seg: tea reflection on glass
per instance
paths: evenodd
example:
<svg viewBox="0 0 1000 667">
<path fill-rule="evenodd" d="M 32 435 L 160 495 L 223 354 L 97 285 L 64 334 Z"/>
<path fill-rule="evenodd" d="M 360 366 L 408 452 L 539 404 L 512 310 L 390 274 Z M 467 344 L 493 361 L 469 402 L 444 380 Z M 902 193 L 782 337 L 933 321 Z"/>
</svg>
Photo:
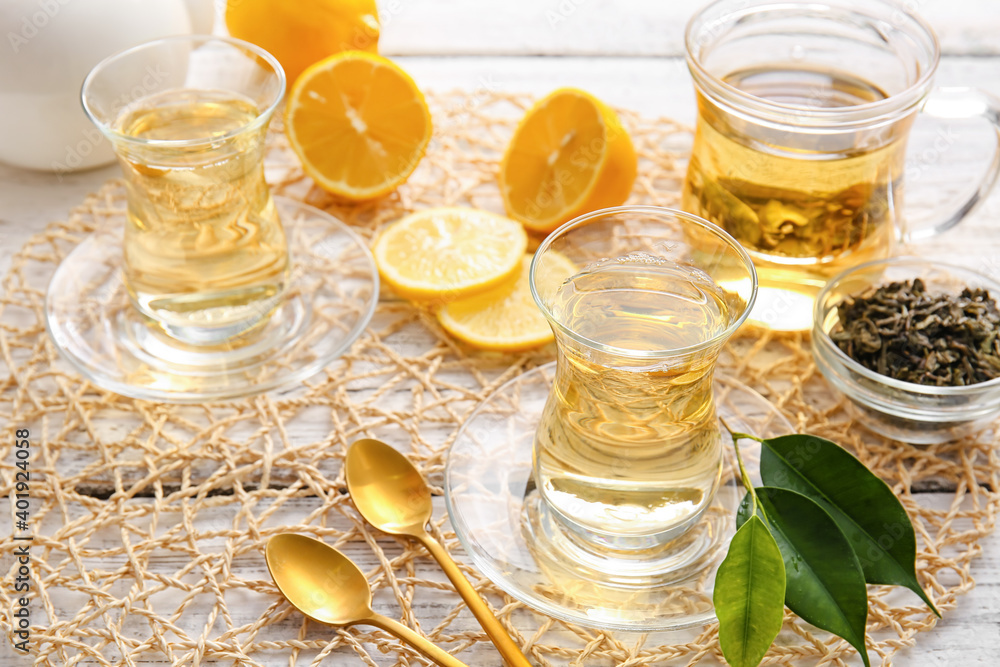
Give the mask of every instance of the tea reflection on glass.
<svg viewBox="0 0 1000 667">
<path fill-rule="evenodd" d="M 168 144 L 124 146 L 118 151 L 126 180 L 129 204 L 124 246 L 126 284 L 133 301 L 142 312 L 176 330 L 246 328 L 265 318 L 276 306 L 283 291 L 289 264 L 285 236 L 263 174 L 263 129 L 239 134 L 224 142 L 205 142 L 173 148 Z M 177 90 L 147 98 L 124 110 L 115 123 L 115 129 L 125 136 L 155 142 L 187 141 L 223 136 L 238 131 L 260 115 L 253 102 L 222 91 Z"/>
<path fill-rule="evenodd" d="M 685 527 L 707 507 L 720 481 L 721 447 L 712 394 L 712 372 L 716 355 L 711 350 L 693 354 L 673 364 L 644 363 L 595 352 L 569 342 L 561 346 L 556 383 L 537 432 L 537 481 L 540 491 L 552 509 L 592 530 L 605 533 L 657 534 Z M 583 337 L 614 348 L 648 351 L 685 349 L 715 338 L 730 326 L 735 315 L 720 287 L 702 270 L 669 262 L 653 263 L 617 260 L 604 263 L 573 276 L 558 289 L 551 303 L 552 316 Z"/>
<path fill-rule="evenodd" d="M 588 568 L 615 573 L 623 558 L 653 577 L 702 562 L 712 540 L 680 540 L 711 505 L 721 480 L 723 440 L 713 397 L 713 371 L 724 343 L 746 317 L 757 287 L 748 254 L 724 231 L 692 215 L 657 207 L 618 207 L 582 216 L 555 231 L 536 252 L 531 271 L 532 292 L 555 332 L 557 347 L 556 374 L 533 441 L 533 473 L 538 493 L 528 510 L 529 543 L 544 543 Z M 559 275 L 567 265 L 575 267 L 573 275 Z"/>
<path fill-rule="evenodd" d="M 701 118 L 683 194 L 683 207 L 726 228 L 758 261 L 759 278 L 765 282 L 772 274 L 790 270 L 829 278 L 854 264 L 887 256 L 894 246 L 896 221 L 901 200 L 901 179 L 904 169 L 907 122 L 892 129 L 877 145 L 861 146 L 847 145 L 823 150 L 819 140 L 810 149 L 803 146 L 792 152 L 775 145 L 748 145 L 728 116 L 704 98 L 699 99 Z M 797 104 L 832 108 L 859 105 L 884 99 L 888 96 L 872 83 L 846 73 L 777 67 L 733 72 L 724 82 L 759 98 L 781 104 Z"/>
</svg>

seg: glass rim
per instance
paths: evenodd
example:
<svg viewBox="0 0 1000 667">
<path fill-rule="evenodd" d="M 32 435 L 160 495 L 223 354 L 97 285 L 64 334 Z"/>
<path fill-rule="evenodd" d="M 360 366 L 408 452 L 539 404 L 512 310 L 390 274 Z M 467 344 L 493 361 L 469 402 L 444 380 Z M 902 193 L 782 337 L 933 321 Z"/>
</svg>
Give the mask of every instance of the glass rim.
<svg viewBox="0 0 1000 667">
<path fill-rule="evenodd" d="M 823 305 L 835 289 L 848 278 L 881 265 L 889 267 L 910 265 L 926 269 L 940 269 L 959 275 L 963 274 L 974 277 L 985 287 L 1000 295 L 1000 283 L 986 275 L 974 270 L 945 262 L 907 255 L 903 255 L 871 261 L 850 268 L 832 278 L 817 295 L 814 305 L 813 316 L 813 336 L 815 341 L 831 352 L 839 362 L 851 371 L 879 385 L 915 394 L 951 396 L 977 393 L 1000 386 L 1000 377 L 974 384 L 958 386 L 946 386 L 926 385 L 900 380 L 872 371 L 850 357 L 835 343 L 824 325 L 823 314 L 837 307 L 828 308 Z"/>
<path fill-rule="evenodd" d="M 90 120 L 105 136 L 116 142 L 138 146 L 179 148 L 186 147 L 193 147 L 229 139 L 249 131 L 257 129 L 268 122 L 283 98 L 286 85 L 286 78 L 283 68 L 274 56 L 260 47 L 247 41 L 231 37 L 203 34 L 192 34 L 188 35 L 175 35 L 148 41 L 116 52 L 103 59 L 92 68 L 85 77 L 80 90 L 80 99 L 84 112 Z M 278 95 L 263 109 L 259 109 L 253 120 L 222 135 L 202 138 L 173 140 L 163 139 L 145 139 L 133 137 L 117 131 L 108 123 L 102 121 L 88 103 L 88 90 L 96 78 L 111 64 L 125 58 L 130 57 L 143 50 L 174 42 L 187 42 L 199 45 L 216 42 L 233 46 L 255 55 L 268 64 L 278 80 Z M 125 106 L 135 103 L 142 97 L 128 102 Z"/>
<path fill-rule="evenodd" d="M 648 205 L 627 205 L 600 209 L 579 216 L 563 224 L 548 235 L 539 246 L 533 255 L 529 270 L 529 288 L 534 301 L 550 324 L 580 344 L 607 353 L 637 359 L 656 359 L 691 354 L 711 347 L 725 341 L 746 321 L 755 303 L 758 292 L 758 279 L 755 267 L 748 253 L 738 241 L 719 226 L 692 213 L 667 207 Z M 694 224 L 711 233 L 734 251 L 748 269 L 750 281 L 750 295 L 741 314 L 727 328 L 704 341 L 683 347 L 654 350 L 638 350 L 613 346 L 595 341 L 574 331 L 557 318 L 541 297 L 536 287 L 535 276 L 540 257 L 550 250 L 553 242 L 572 230 L 586 225 L 598 218 L 613 216 L 627 213 L 646 213 L 662 218 L 671 218 Z"/>
<path fill-rule="evenodd" d="M 820 0 L 805 2 L 791 2 L 779 0 L 757 0 L 749 4 L 743 0 L 729 12 L 710 24 L 715 29 L 764 12 L 806 8 L 835 10 L 862 16 L 873 22 L 878 20 L 879 12 L 903 15 L 911 30 L 897 27 L 928 48 L 931 55 L 926 67 L 922 67 L 917 79 L 905 89 L 880 100 L 842 107 L 819 107 L 775 102 L 750 94 L 726 82 L 707 70 L 697 41 L 708 26 L 704 24 L 710 12 L 728 4 L 733 4 L 735 0 L 715 0 L 700 9 L 687 23 L 684 35 L 685 57 L 696 86 L 714 100 L 735 101 L 735 105 L 745 113 L 784 125 L 801 124 L 804 119 L 820 126 L 866 125 L 890 118 L 920 103 L 930 91 L 930 86 L 940 60 L 940 44 L 932 28 L 926 20 L 901 5 L 885 0 L 866 0 L 864 4 L 855 2 L 850 4 L 836 0 Z"/>
</svg>

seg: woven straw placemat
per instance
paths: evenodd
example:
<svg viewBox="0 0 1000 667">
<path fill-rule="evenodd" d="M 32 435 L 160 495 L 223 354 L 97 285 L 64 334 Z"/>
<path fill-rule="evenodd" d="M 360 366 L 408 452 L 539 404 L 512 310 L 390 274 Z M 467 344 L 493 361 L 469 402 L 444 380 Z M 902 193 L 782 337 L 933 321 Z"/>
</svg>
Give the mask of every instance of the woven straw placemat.
<svg viewBox="0 0 1000 667">
<path fill-rule="evenodd" d="M 341 465 L 347 444 L 359 437 L 380 437 L 407 452 L 435 484 L 441 484 L 444 452 L 469 412 L 500 383 L 552 358 L 551 347 L 519 356 L 472 352 L 444 335 L 430 314 L 384 293 L 371 327 L 345 356 L 295 390 L 226 404 L 177 406 L 128 399 L 94 387 L 70 370 L 47 339 L 43 318 L 44 290 L 58 262 L 89 232 L 124 210 L 121 185 L 112 182 L 16 252 L 0 296 L 0 501 L 8 518 L 14 490 L 14 429 L 31 429 L 32 655 L 38 665 L 232 665 L 323 664 L 414 665 L 424 661 L 384 633 L 363 626 L 339 631 L 306 621 L 280 597 L 265 570 L 262 547 L 269 536 L 282 531 L 306 532 L 334 544 L 361 563 L 375 589 L 375 608 L 410 625 L 472 665 L 500 665 L 499 656 L 481 647 L 487 637 L 421 548 L 379 534 L 361 521 L 345 493 Z M 979 540 L 993 529 L 1000 498 L 998 456 L 991 437 L 929 448 L 884 441 L 858 427 L 818 375 L 802 336 L 744 336 L 732 342 L 720 368 L 768 396 L 801 429 L 841 442 L 894 487 L 913 519 L 918 535 L 919 578 L 945 615 L 973 585 L 969 566 L 980 549 Z M 436 127 L 429 153 L 409 182 L 384 200 L 356 206 L 340 206 L 305 179 L 278 126 L 272 128 L 267 166 L 273 190 L 328 210 L 369 238 L 385 224 L 416 208 L 465 204 L 502 212 L 496 181 L 498 158 L 529 101 L 525 96 L 444 94 L 430 98 Z M 650 636 L 605 633 L 552 621 L 504 596 L 471 567 L 463 568 L 539 665 L 714 665 L 719 659 L 716 628 Z M 690 130 L 671 121 L 621 112 L 642 160 L 632 202 L 676 206 Z M 869 636 L 873 664 L 891 665 L 894 653 L 934 626 L 934 618 L 911 593 L 872 585 Z M 859 664 L 854 649 L 790 615 L 765 664 L 800 665 Z M 0 624 L 6 640 L 12 636 L 14 541 L 0 542 L 0 563 L 4 570 Z M 913 488 L 953 489 L 950 506 L 932 509 Z M 459 560 L 465 559 L 438 503 L 436 531 Z"/>
</svg>

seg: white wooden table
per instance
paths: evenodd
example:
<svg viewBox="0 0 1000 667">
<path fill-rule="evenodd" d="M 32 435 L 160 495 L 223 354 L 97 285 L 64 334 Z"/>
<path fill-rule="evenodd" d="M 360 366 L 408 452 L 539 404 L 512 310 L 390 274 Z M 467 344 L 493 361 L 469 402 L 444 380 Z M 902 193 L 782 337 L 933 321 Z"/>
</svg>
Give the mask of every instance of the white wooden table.
<svg viewBox="0 0 1000 667">
<path fill-rule="evenodd" d="M 613 105 L 633 109 L 650 116 L 665 115 L 689 124 L 694 122 L 694 102 L 690 79 L 681 54 L 684 23 L 700 3 L 657 0 L 394 0 L 382 0 L 382 52 L 397 59 L 424 89 L 443 91 L 454 89 L 544 93 L 563 85 L 583 87 Z M 978 586 L 929 633 L 919 637 L 919 646 L 899 655 L 896 665 L 917 667 L 997 665 L 1000 660 L 1000 537 L 995 534 L 983 541 L 983 554 L 972 570 Z M 1000 3 L 995 0 L 908 0 L 903 4 L 922 13 L 938 31 L 944 53 L 937 77 L 938 85 L 973 85 L 1000 96 Z M 60 219 L 88 193 L 119 173 L 117 166 L 64 175 L 29 172 L 0 164 L 0 273 L 9 265 L 11 252 L 48 223 Z M 1000 192 L 959 228 L 914 250 L 926 256 L 955 261 L 1000 277 Z M 977 138 L 958 142 L 919 165 L 954 194 L 968 186 L 989 156 L 983 128 L 956 127 L 956 132 Z M 944 503 L 949 496 L 941 493 L 939 498 L 928 498 L 928 503 Z"/>
</svg>

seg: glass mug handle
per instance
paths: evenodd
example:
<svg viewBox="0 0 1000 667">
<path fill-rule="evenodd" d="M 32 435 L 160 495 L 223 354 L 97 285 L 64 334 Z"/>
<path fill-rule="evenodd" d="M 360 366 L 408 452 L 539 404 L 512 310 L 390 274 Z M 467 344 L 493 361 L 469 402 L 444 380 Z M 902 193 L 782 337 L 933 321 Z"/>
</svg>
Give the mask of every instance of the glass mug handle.
<svg viewBox="0 0 1000 667">
<path fill-rule="evenodd" d="M 917 241 L 937 235 L 950 229 L 959 223 L 979 205 L 988 195 L 1000 172 L 1000 99 L 982 90 L 965 87 L 943 87 L 932 90 L 921 112 L 936 119 L 949 120 L 983 117 L 992 124 L 997 145 L 986 171 L 974 192 L 947 217 L 938 224 L 915 230 L 909 230 L 902 236 L 905 242 Z"/>
</svg>

